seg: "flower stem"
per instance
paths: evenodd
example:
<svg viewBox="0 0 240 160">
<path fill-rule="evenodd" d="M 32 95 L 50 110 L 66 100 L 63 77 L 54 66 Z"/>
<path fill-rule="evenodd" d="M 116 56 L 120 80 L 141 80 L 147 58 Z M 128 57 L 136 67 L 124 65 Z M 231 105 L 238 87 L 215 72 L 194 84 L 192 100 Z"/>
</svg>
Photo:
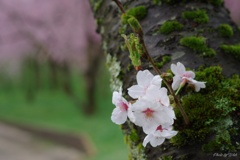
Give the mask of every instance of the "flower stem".
<svg viewBox="0 0 240 160">
<path fill-rule="evenodd" d="M 185 112 L 178 98 L 174 92 L 171 86 L 165 78 L 161 76 L 161 72 L 155 64 L 152 58 L 148 52 L 147 47 L 146 49 L 145 42 L 143 40 L 143 36 L 142 38 L 142 42 L 145 53 L 145 54 L 147 57 L 149 61 L 152 65 L 154 69 L 162 78 L 168 89 L 170 93 L 174 98 L 174 100 L 182 115 L 187 126 L 188 125 L 189 125 L 190 122 L 188 117 Z M 141 37 L 140 38 L 141 40 Z"/>
<path fill-rule="evenodd" d="M 179 87 L 175 94 L 175 95 L 179 95 L 178 94 L 182 87 Z"/>
</svg>

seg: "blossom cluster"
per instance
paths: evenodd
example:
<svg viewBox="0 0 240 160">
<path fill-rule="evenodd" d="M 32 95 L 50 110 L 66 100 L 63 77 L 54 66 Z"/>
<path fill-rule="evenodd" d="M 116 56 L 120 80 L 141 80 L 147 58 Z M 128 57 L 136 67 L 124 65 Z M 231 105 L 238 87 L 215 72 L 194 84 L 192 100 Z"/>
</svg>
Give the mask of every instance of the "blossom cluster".
<svg viewBox="0 0 240 160">
<path fill-rule="evenodd" d="M 162 78 L 158 75 L 155 76 L 147 70 L 142 71 L 138 71 L 136 78 L 138 84 L 131 86 L 128 90 L 128 95 L 136 101 L 133 103 L 128 102 L 122 95 L 122 91 L 120 88 L 119 92 L 115 91 L 113 93 L 112 102 L 116 107 L 112 113 L 111 119 L 114 123 L 118 124 L 122 124 L 126 122 L 127 118 L 134 124 L 143 128 L 143 132 L 147 135 L 142 143 L 144 147 L 149 143 L 154 147 L 162 144 L 166 140 L 164 139 L 169 139 L 176 135 L 178 132 L 173 130 L 173 123 L 176 118 L 175 113 L 169 99 L 168 94 L 168 90 L 164 87 L 162 87 Z M 172 64 L 171 69 L 175 75 L 173 78 L 172 89 L 176 90 L 180 88 L 187 83 L 191 84 L 195 87 L 195 91 L 199 91 L 201 88 L 205 88 L 205 83 L 194 80 L 195 74 L 191 71 L 186 71 L 185 67 L 180 63 L 178 61 L 177 65 Z"/>
</svg>

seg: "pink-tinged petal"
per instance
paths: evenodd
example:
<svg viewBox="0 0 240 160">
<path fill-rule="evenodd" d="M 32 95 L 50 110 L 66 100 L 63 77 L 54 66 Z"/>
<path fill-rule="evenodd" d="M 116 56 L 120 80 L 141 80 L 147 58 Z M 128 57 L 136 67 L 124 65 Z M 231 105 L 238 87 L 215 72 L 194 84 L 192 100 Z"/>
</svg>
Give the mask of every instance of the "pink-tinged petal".
<svg viewBox="0 0 240 160">
<path fill-rule="evenodd" d="M 155 147 L 161 145 L 165 140 L 165 138 L 161 137 L 155 137 L 155 138 L 150 140 L 150 144 L 153 146 L 151 147 Z"/>
<path fill-rule="evenodd" d="M 146 125 L 142 126 L 144 133 L 149 134 L 153 133 L 159 125 L 159 123 L 150 122 L 149 124 L 144 124 Z"/>
<path fill-rule="evenodd" d="M 151 82 L 151 84 L 159 87 L 160 88 L 162 83 L 162 79 L 159 75 L 155 75 L 157 76 L 154 76 Z"/>
<path fill-rule="evenodd" d="M 195 73 L 192 71 L 186 71 L 183 76 L 185 76 L 185 77 L 194 79 L 195 77 Z"/>
<path fill-rule="evenodd" d="M 177 65 L 173 64 L 171 64 L 171 70 L 174 74 L 175 75 L 182 76 L 185 72 L 186 71 L 185 67 L 182 63 L 178 62 Z"/>
<path fill-rule="evenodd" d="M 143 87 L 147 87 L 149 86 L 151 81 L 152 81 L 153 77 L 154 77 L 152 73 L 151 73 L 147 70 L 143 70 L 145 71 L 140 71 L 137 73 L 137 77 L 136 77 L 138 85 L 139 85 Z"/>
<path fill-rule="evenodd" d="M 177 90 L 179 88 L 180 84 L 182 81 L 182 80 L 179 76 L 175 76 L 174 75 L 173 80 L 172 86 L 173 90 Z"/>
<path fill-rule="evenodd" d="M 136 99 L 145 95 L 145 91 L 146 92 L 144 88 L 138 85 L 135 85 L 131 86 L 129 89 L 128 87 L 128 92 L 129 96 L 135 99 Z"/>
<path fill-rule="evenodd" d="M 151 134 L 150 134 L 148 135 L 144 138 L 143 145 L 145 148 L 147 144 L 148 143 L 152 140 L 150 139 L 152 139 L 155 137 Z"/>
<path fill-rule="evenodd" d="M 122 124 L 126 122 L 127 118 L 127 111 L 123 111 L 118 107 L 116 107 L 113 111 L 111 116 L 111 120 L 115 123 L 118 124 Z"/>
<path fill-rule="evenodd" d="M 143 113 L 143 112 L 147 107 L 146 103 L 143 99 L 139 99 L 141 100 L 137 100 L 133 105 L 132 103 L 131 109 L 135 118 L 134 120 L 134 124 L 138 126 L 143 126 L 146 121 L 146 119 Z"/>
</svg>

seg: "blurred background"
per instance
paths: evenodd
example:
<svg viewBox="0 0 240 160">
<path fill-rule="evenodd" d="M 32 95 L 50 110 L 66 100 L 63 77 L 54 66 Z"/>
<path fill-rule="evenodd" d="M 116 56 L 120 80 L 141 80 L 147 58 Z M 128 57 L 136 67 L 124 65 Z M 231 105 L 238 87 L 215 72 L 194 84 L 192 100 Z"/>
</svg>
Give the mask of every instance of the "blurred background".
<svg viewBox="0 0 240 160">
<path fill-rule="evenodd" d="M 101 37 L 95 32 L 96 25 L 90 5 L 88 0 L 4 0 L 0 0 L 0 159 L 7 160 L 50 160 L 54 159 L 59 160 L 69 160 L 73 159 L 84 160 L 96 160 L 127 159 L 127 147 L 124 143 L 123 137 L 119 126 L 113 124 L 110 119 L 111 113 L 114 107 L 111 102 L 112 93 L 109 87 L 108 71 L 105 67 L 105 57 L 101 49 Z"/>
<path fill-rule="evenodd" d="M 111 113 L 114 107 L 111 102 L 112 93 L 109 87 L 109 77 L 108 72 L 105 66 L 105 57 L 101 49 L 101 37 L 95 32 L 96 25 L 90 5 L 88 0 L 0 0 L 0 160 L 96 160 L 122 160 L 127 159 L 127 145 L 124 144 L 124 139 L 119 126 L 112 123 L 110 119 Z M 231 16 L 235 22 L 239 24 L 240 20 L 240 11 L 239 9 L 240 1 L 234 0 L 225 0 L 225 4 L 231 11 Z"/>
</svg>

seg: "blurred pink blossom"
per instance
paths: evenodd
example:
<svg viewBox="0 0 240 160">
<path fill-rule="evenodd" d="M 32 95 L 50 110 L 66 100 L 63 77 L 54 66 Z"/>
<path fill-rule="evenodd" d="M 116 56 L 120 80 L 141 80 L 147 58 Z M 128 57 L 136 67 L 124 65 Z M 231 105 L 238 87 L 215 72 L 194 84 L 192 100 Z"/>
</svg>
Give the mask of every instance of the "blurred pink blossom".
<svg viewBox="0 0 240 160">
<path fill-rule="evenodd" d="M 28 55 L 33 55 L 39 47 L 42 47 L 45 52 L 46 56 L 58 62 L 65 62 L 76 65 L 80 69 L 84 70 L 87 66 L 88 59 L 88 49 L 91 47 L 95 47 L 100 45 L 100 36 L 95 32 L 96 26 L 92 11 L 88 0 L 33 0 L 0 0 L 0 65 L 6 66 L 6 64 L 14 64 L 16 69 Z M 93 54 L 99 54 L 100 51 L 96 50 Z"/>
<path fill-rule="evenodd" d="M 239 7 L 240 5 L 240 1 L 238 0 L 225 0 L 224 3 L 225 7 L 230 11 L 230 15 L 233 21 L 239 26 L 240 26 L 240 11 Z"/>
</svg>

